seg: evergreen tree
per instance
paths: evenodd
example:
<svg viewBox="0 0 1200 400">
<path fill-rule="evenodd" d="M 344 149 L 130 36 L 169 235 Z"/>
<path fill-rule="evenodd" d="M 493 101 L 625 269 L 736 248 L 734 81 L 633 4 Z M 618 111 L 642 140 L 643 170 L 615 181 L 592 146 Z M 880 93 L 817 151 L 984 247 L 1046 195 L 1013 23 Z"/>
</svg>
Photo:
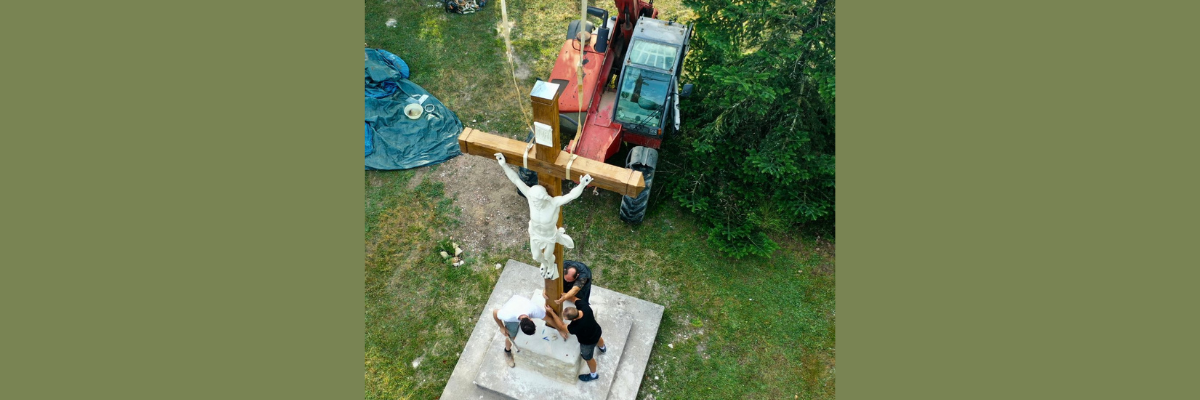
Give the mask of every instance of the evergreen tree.
<svg viewBox="0 0 1200 400">
<path fill-rule="evenodd" d="M 698 13 L 685 78 L 695 83 L 695 94 L 681 104 L 686 122 L 677 137 L 668 141 L 671 161 L 680 163 L 668 187 L 674 198 L 709 224 L 709 240 L 728 255 L 739 258 L 749 255 L 768 256 L 779 246 L 768 238 L 765 232 L 810 228 L 832 232 L 835 197 L 835 55 L 834 38 L 835 2 L 831 0 L 775 0 L 765 1 L 684 0 Z"/>
</svg>

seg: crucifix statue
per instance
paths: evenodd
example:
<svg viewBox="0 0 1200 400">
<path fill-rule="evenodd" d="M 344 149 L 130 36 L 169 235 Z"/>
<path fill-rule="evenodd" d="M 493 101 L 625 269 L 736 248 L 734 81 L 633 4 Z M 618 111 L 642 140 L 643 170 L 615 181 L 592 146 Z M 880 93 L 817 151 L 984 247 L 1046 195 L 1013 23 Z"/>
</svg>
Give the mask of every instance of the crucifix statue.
<svg viewBox="0 0 1200 400">
<path fill-rule="evenodd" d="M 557 280 L 560 275 L 556 263 L 555 250 L 558 245 L 574 249 L 574 242 L 565 232 L 564 228 L 558 225 L 562 205 L 578 198 L 582 192 L 593 180 L 590 175 L 584 175 L 577 186 L 566 195 L 551 197 L 545 188 L 539 185 L 527 186 L 512 168 L 507 165 L 505 156 L 501 153 L 495 153 L 496 158 L 505 174 L 527 198 L 530 210 L 529 230 L 531 255 L 540 265 L 540 272 L 543 278 L 549 280 Z"/>
<path fill-rule="evenodd" d="M 545 281 L 544 294 L 553 299 L 560 297 L 563 291 L 561 279 L 564 247 L 573 248 L 574 244 L 563 228 L 561 206 L 577 198 L 586 186 L 591 185 L 627 196 L 637 196 L 646 186 L 641 172 L 610 165 L 600 161 L 581 158 L 562 149 L 559 132 L 559 85 L 539 80 L 530 94 L 534 116 L 535 142 L 527 143 L 465 127 L 458 139 L 461 153 L 496 158 L 507 177 L 515 183 L 529 201 L 530 217 L 531 254 L 541 267 L 541 274 Z M 525 186 L 507 164 L 515 164 L 538 173 L 538 185 Z M 562 190 L 562 179 L 574 180 L 579 178 L 580 184 L 564 197 Z M 561 304 L 547 302 L 557 314 L 562 312 Z"/>
</svg>

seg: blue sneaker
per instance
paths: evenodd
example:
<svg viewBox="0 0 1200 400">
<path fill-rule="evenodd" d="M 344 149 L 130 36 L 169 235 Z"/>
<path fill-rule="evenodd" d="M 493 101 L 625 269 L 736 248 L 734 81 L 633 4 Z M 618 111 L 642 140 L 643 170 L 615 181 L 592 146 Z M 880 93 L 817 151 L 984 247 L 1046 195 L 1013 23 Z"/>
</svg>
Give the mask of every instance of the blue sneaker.
<svg viewBox="0 0 1200 400">
<path fill-rule="evenodd" d="M 590 374 L 582 374 L 578 376 L 580 380 L 585 382 L 593 380 L 598 379 L 598 374 L 594 377 Z"/>
</svg>

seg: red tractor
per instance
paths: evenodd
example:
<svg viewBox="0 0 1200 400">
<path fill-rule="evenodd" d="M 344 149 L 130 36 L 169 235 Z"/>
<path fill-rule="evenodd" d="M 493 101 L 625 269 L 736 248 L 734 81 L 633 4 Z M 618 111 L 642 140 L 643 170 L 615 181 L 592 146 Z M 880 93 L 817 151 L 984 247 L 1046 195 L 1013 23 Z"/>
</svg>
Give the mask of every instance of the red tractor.
<svg viewBox="0 0 1200 400">
<path fill-rule="evenodd" d="M 630 223 L 640 223 L 644 218 L 658 157 L 658 150 L 665 135 L 679 128 L 679 98 L 690 94 L 693 85 L 687 84 L 680 90 L 678 81 L 692 31 L 690 26 L 656 19 L 658 12 L 651 1 L 629 0 L 614 0 L 617 11 L 611 18 L 608 11 L 597 7 L 587 7 L 587 14 L 600 20 L 600 27 L 588 20 L 574 20 L 568 25 L 567 36 L 550 76 L 550 82 L 560 84 L 560 131 L 568 152 L 594 160 L 606 161 L 617 153 L 622 141 L 636 146 L 629 150 L 624 167 L 643 172 L 646 187 L 637 197 L 623 196 L 620 212 L 621 219 Z M 582 97 L 577 92 L 577 72 L 582 51 L 583 66 Z M 525 183 L 536 184 L 536 172 L 521 170 Z M 579 123 L 583 125 L 581 133 L 575 138 Z"/>
</svg>

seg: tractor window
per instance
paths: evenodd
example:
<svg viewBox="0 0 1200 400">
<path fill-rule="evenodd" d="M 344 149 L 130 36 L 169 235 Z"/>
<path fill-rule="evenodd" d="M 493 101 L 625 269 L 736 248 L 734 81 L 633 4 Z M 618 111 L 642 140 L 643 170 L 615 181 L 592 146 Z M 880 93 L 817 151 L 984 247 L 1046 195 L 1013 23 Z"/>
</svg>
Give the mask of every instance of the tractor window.
<svg viewBox="0 0 1200 400">
<path fill-rule="evenodd" d="M 616 111 L 616 119 L 625 123 L 631 123 L 655 128 L 659 128 L 665 108 L 670 80 L 670 75 L 630 66 L 626 68 L 625 74 L 623 78 Z"/>
<path fill-rule="evenodd" d="M 629 58 L 632 63 L 656 68 L 668 71 L 671 71 L 675 65 L 677 51 L 677 47 L 658 43 L 641 40 L 635 40 L 632 45 Z"/>
</svg>

